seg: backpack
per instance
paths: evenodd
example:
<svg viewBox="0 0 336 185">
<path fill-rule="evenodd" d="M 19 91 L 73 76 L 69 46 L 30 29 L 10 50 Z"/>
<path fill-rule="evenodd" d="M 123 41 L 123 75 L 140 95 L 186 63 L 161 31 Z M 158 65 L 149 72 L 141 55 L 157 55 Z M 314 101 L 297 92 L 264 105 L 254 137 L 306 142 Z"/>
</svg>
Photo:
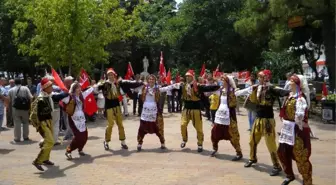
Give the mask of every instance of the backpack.
<svg viewBox="0 0 336 185">
<path fill-rule="evenodd" d="M 32 102 L 31 106 L 31 110 L 29 118 L 30 123 L 37 129 L 40 127 L 40 120 L 39 122 L 37 111 L 38 113 L 38 101 L 42 99 L 39 97 L 38 97 Z"/>
<path fill-rule="evenodd" d="M 30 106 L 30 100 L 28 98 L 24 97 L 18 96 L 18 94 L 20 90 L 21 86 L 18 89 L 14 98 L 13 105 L 13 107 L 19 110 L 29 110 Z"/>
</svg>

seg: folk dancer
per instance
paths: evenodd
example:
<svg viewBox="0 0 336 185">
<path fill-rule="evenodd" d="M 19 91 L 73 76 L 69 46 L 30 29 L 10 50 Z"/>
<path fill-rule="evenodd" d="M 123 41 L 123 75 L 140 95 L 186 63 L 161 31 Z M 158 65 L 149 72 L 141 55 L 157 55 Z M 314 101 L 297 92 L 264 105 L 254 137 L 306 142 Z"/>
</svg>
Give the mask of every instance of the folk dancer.
<svg viewBox="0 0 336 185">
<path fill-rule="evenodd" d="M 153 75 L 149 75 L 147 78 L 147 85 L 142 88 L 141 96 L 143 104 L 143 109 L 141 114 L 139 130 L 138 131 L 138 142 L 137 151 L 141 151 L 142 146 L 144 137 L 147 134 L 151 134 L 155 133 L 159 137 L 161 144 L 161 149 L 166 149 L 164 135 L 164 123 L 162 114 L 162 110 L 159 105 L 160 95 L 163 92 L 171 91 L 173 89 L 179 89 L 179 83 L 171 85 L 164 87 L 159 87 L 156 83 L 156 77 Z"/>
<path fill-rule="evenodd" d="M 107 144 L 111 141 L 112 129 L 115 122 L 116 122 L 119 132 L 119 139 L 121 142 L 121 147 L 124 149 L 128 149 L 125 140 L 126 139 L 125 134 L 124 127 L 122 121 L 122 115 L 119 100 L 121 94 L 120 90 L 123 89 L 124 92 L 128 92 L 129 89 L 133 89 L 139 87 L 144 84 L 141 82 L 122 80 L 117 80 L 117 74 L 113 68 L 109 68 L 107 72 L 108 80 L 98 85 L 98 90 L 102 90 L 105 98 L 105 108 L 107 116 L 108 122 L 105 133 L 105 137 L 104 146 L 105 150 L 109 150 L 109 145 Z"/>
<path fill-rule="evenodd" d="M 296 161 L 298 169 L 303 178 L 303 185 L 312 185 L 312 165 L 309 159 L 311 152 L 310 129 L 308 122 L 308 111 L 310 104 L 309 89 L 308 84 L 304 76 L 300 75 L 293 75 L 290 79 L 290 86 L 291 92 L 289 96 L 284 103 L 284 105 L 281 110 L 280 115 L 282 119 L 283 125 L 279 139 L 278 155 L 283 168 L 286 174 L 286 178 L 281 185 L 287 185 L 295 179 L 292 167 L 292 160 Z"/>
<path fill-rule="evenodd" d="M 273 106 L 274 102 L 279 96 L 283 97 L 288 95 L 289 91 L 276 87 L 270 84 L 269 80 L 271 79 L 271 72 L 268 70 L 264 70 L 258 73 L 259 84 L 252 86 L 252 93 L 250 96 L 250 101 L 255 104 L 257 104 L 256 113 L 257 113 L 256 118 L 253 125 L 249 143 L 250 147 L 250 157 L 249 161 L 245 165 L 245 167 L 251 167 L 255 163 L 257 163 L 257 158 L 256 154 L 257 150 L 257 146 L 264 135 L 265 141 L 270 154 L 273 165 L 272 173 L 271 171 L 270 176 L 275 176 L 279 174 L 282 170 L 279 162 L 278 157 L 276 152 L 277 148 L 275 140 L 276 135 L 275 128 L 275 123 L 273 110 Z"/>
<path fill-rule="evenodd" d="M 71 152 L 77 149 L 80 156 L 84 156 L 86 154 L 82 151 L 87 141 L 88 137 L 88 133 L 86 125 L 86 121 L 84 111 L 84 102 L 85 98 L 93 92 L 94 88 L 92 87 L 89 88 L 83 92 L 81 90 L 81 86 L 78 82 L 74 82 L 71 86 L 70 91 L 70 96 L 67 97 L 61 100 L 64 102 L 68 116 L 68 122 L 71 129 L 74 135 L 74 136 L 69 146 L 67 146 L 65 156 L 66 154 L 67 159 L 71 160 L 72 158 Z"/>
<path fill-rule="evenodd" d="M 204 138 L 203 129 L 203 125 L 201 111 L 201 104 L 200 95 L 205 92 L 209 92 L 218 90 L 221 87 L 216 85 L 208 86 L 202 85 L 196 82 L 194 78 L 194 70 L 188 70 L 186 74 L 186 83 L 182 87 L 182 98 L 184 102 L 184 110 L 182 111 L 181 126 L 181 130 L 182 140 L 180 147 L 183 148 L 185 147 L 188 140 L 187 127 L 190 120 L 192 121 L 193 125 L 197 132 L 197 138 L 198 152 L 203 152 L 203 142 Z"/>
<path fill-rule="evenodd" d="M 220 140 L 229 140 L 236 151 L 236 156 L 231 161 L 238 161 L 243 157 L 240 145 L 240 137 L 238 128 L 237 124 L 236 109 L 237 100 L 235 94 L 236 84 L 231 76 L 223 75 L 221 78 L 223 82 L 223 85 L 220 97 L 220 104 L 218 109 L 215 115 L 215 119 L 211 133 L 211 140 L 213 144 L 213 151 L 211 155 L 214 157 L 218 150 L 218 144 Z"/>
<path fill-rule="evenodd" d="M 52 114 L 54 107 L 54 101 L 59 101 L 69 95 L 66 93 L 56 95 L 52 95 L 53 90 L 52 83 L 48 78 L 43 78 L 41 81 L 41 86 L 42 90 L 36 100 L 32 104 L 31 108 L 30 120 L 33 125 L 44 139 L 40 152 L 37 157 L 32 164 L 40 171 L 44 171 L 41 165 L 54 165 L 54 163 L 50 161 L 50 153 L 54 144 L 53 127 L 52 118 Z"/>
</svg>

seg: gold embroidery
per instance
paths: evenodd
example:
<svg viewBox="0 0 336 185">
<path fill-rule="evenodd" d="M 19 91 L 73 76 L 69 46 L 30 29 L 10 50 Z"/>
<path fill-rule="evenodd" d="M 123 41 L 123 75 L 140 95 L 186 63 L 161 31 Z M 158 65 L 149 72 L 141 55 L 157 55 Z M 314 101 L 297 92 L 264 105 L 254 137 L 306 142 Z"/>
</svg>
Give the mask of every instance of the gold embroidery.
<svg viewBox="0 0 336 185">
<path fill-rule="evenodd" d="M 295 120 L 295 108 L 296 100 L 295 98 L 291 98 L 287 100 L 286 107 L 286 115 L 288 120 Z"/>
<path fill-rule="evenodd" d="M 235 120 L 231 120 L 230 123 L 229 129 L 229 133 L 231 137 L 230 141 L 233 147 L 235 148 L 237 155 L 241 155 L 242 154 L 240 144 L 240 135 L 238 129 L 237 122 Z"/>
<path fill-rule="evenodd" d="M 303 183 L 306 185 L 312 185 L 312 168 L 311 164 L 309 160 L 309 153 L 308 148 L 305 148 L 303 140 L 297 135 L 296 134 L 295 146 L 294 144 L 293 151 L 294 155 L 297 163 L 298 169 L 303 178 Z"/>
</svg>

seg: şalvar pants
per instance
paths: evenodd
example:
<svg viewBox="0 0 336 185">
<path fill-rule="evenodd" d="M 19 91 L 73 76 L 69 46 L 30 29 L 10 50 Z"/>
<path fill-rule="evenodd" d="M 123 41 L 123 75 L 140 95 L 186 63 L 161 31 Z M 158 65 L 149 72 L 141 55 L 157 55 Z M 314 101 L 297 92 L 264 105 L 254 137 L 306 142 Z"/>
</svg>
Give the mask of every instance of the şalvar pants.
<svg viewBox="0 0 336 185">
<path fill-rule="evenodd" d="M 259 143 L 262 137 L 264 136 L 266 144 L 270 154 L 273 165 L 273 167 L 277 168 L 281 167 L 280 166 L 277 153 L 277 146 L 275 140 L 276 136 L 275 127 L 275 122 L 274 118 L 261 118 L 257 117 L 254 122 L 252 129 L 252 133 L 251 131 L 249 146 L 250 144 L 250 160 L 253 161 L 257 161 L 257 154 L 256 156 L 257 150 L 257 146 Z"/>
<path fill-rule="evenodd" d="M 110 142 L 111 141 L 112 129 L 114 125 L 115 121 L 118 127 L 119 133 L 119 139 L 120 141 L 124 141 L 126 138 L 125 139 L 125 134 L 124 127 L 122 121 L 122 117 L 120 105 L 116 107 L 110 108 L 106 110 L 107 116 L 108 124 L 106 128 L 105 135 L 105 140 L 106 142 Z"/>
<path fill-rule="evenodd" d="M 216 152 L 218 149 L 218 144 L 220 140 L 229 140 L 236 151 L 236 154 L 240 156 L 242 155 L 240 144 L 240 137 L 238 129 L 237 122 L 235 121 L 231 121 L 230 125 L 226 125 L 218 124 L 215 123 L 212 129 L 211 134 L 211 139 L 213 146 L 213 148 Z"/>
<path fill-rule="evenodd" d="M 181 126 L 181 133 L 183 141 L 186 142 L 188 141 L 188 137 L 187 128 L 190 121 L 191 120 L 193 125 L 196 130 L 197 134 L 197 142 L 198 146 L 202 146 L 203 144 L 204 137 L 203 130 L 203 125 L 202 121 L 201 110 L 199 109 L 184 109 L 182 113 Z"/>
<path fill-rule="evenodd" d="M 79 152 L 82 151 L 88 139 L 88 133 L 87 128 L 84 132 L 80 132 L 75 125 L 71 117 L 68 118 L 68 119 L 71 130 L 72 129 L 74 136 L 74 137 L 71 142 L 69 146 L 67 147 L 66 151 L 70 153 L 75 150 L 78 149 Z"/>
<path fill-rule="evenodd" d="M 13 113 L 14 127 L 14 140 L 20 140 L 21 138 L 21 127 L 22 125 L 22 129 L 23 133 L 22 132 L 23 139 L 28 139 L 29 137 L 29 115 L 28 110 L 20 110 L 13 108 L 12 109 Z"/>
<path fill-rule="evenodd" d="M 143 140 L 146 134 L 154 134 L 154 133 L 159 137 L 161 145 L 165 143 L 164 134 L 163 135 L 164 129 L 164 124 L 162 116 L 158 116 L 156 122 L 151 122 L 140 120 L 140 124 L 138 132 L 138 138 L 137 136 L 138 142 L 138 144 L 142 145 L 143 144 Z M 159 118 L 160 117 L 162 118 Z"/>
<path fill-rule="evenodd" d="M 47 120 L 42 122 L 40 127 L 38 130 L 38 131 L 43 138 L 44 140 L 43 144 L 39 153 L 35 161 L 37 164 L 41 164 L 45 161 L 46 161 L 50 159 L 50 153 L 54 145 L 53 129 L 52 120 Z"/>
<path fill-rule="evenodd" d="M 305 127 L 301 131 L 296 124 L 295 129 L 295 142 L 293 146 L 284 143 L 280 143 L 278 149 L 278 155 L 283 168 L 285 173 L 286 173 L 287 178 L 295 178 L 292 167 L 292 160 L 295 160 L 297 164 L 298 170 L 302 176 L 303 178 L 303 184 L 306 185 L 312 185 L 312 165 L 309 159 L 311 154 L 310 128 Z"/>
</svg>

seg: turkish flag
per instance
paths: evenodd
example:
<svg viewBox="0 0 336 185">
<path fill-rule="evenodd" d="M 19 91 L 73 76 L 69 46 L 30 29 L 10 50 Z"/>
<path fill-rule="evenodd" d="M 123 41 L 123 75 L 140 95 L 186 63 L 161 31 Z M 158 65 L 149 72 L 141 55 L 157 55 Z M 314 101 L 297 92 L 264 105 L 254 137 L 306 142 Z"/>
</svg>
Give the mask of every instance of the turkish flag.
<svg viewBox="0 0 336 185">
<path fill-rule="evenodd" d="M 93 93 L 90 94 L 85 98 L 84 103 L 84 111 L 87 115 L 91 116 L 92 115 L 96 112 L 97 112 L 98 109 L 96 101 Z"/>
<path fill-rule="evenodd" d="M 66 92 L 68 92 L 68 90 L 65 86 L 63 82 L 56 71 L 52 68 L 51 71 L 52 71 L 52 75 L 54 78 L 55 84 L 61 89 Z"/>
<path fill-rule="evenodd" d="M 175 82 L 178 83 L 179 83 L 181 79 L 180 80 L 180 75 L 178 71 L 175 78 Z"/>
<path fill-rule="evenodd" d="M 166 77 L 166 70 L 164 65 L 163 56 L 163 52 L 161 51 L 160 61 L 159 70 L 159 74 L 162 82 L 164 82 Z"/>
<path fill-rule="evenodd" d="M 167 75 L 166 80 L 166 81 L 168 85 L 171 85 L 171 81 L 172 77 L 171 79 L 171 73 L 169 68 Z"/>
<path fill-rule="evenodd" d="M 128 64 L 127 71 L 125 77 L 126 80 L 130 80 L 133 75 L 134 77 L 134 73 L 130 62 Z"/>
<path fill-rule="evenodd" d="M 238 78 L 241 79 L 245 79 L 245 80 L 249 78 L 250 76 L 250 72 L 248 71 L 242 71 L 238 73 Z"/>
<path fill-rule="evenodd" d="M 206 63 L 203 63 L 200 73 L 200 77 L 204 77 L 206 69 L 205 64 Z"/>
<path fill-rule="evenodd" d="M 213 70 L 213 76 L 214 78 L 219 77 L 222 75 L 222 72 L 219 71 L 219 64 L 214 72 Z"/>
<path fill-rule="evenodd" d="M 81 88 L 82 90 L 87 88 L 90 84 L 89 80 L 89 76 L 88 75 L 84 69 L 81 69 L 80 75 L 80 79 L 79 84 L 80 82 Z"/>
</svg>

